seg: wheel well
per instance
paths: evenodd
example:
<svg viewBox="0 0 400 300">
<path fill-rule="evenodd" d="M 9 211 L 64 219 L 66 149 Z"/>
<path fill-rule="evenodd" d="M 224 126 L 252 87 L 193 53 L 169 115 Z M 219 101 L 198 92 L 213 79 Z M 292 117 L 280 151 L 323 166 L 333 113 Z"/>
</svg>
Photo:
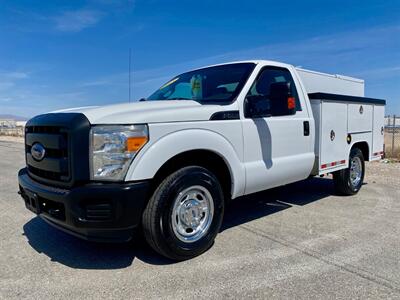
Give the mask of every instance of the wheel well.
<svg viewBox="0 0 400 300">
<path fill-rule="evenodd" d="M 352 147 L 352 149 L 356 148 L 360 149 L 363 155 L 365 161 L 369 161 L 369 147 L 367 142 L 356 142 Z"/>
<path fill-rule="evenodd" d="M 223 158 L 214 152 L 207 150 L 192 150 L 185 152 L 181 153 L 171 158 L 158 170 L 156 174 L 153 178 L 151 186 L 151 192 L 153 192 L 164 178 L 175 171 L 181 168 L 186 166 L 195 165 L 203 167 L 209 170 L 216 176 L 220 183 L 222 187 L 224 193 L 225 199 L 230 199 L 231 195 L 231 185 L 232 181 L 230 172 L 228 167 L 226 163 Z"/>
</svg>

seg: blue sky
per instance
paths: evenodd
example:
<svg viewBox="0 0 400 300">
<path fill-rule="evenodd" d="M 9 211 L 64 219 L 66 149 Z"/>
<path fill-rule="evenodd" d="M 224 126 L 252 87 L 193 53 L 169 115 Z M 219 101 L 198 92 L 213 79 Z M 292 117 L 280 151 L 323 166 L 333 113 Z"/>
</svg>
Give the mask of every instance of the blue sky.
<svg viewBox="0 0 400 300">
<path fill-rule="evenodd" d="M 245 59 L 267 59 L 283 61 L 315 70 L 358 77 L 366 80 L 366 96 L 388 99 L 387 112 L 400 114 L 400 1 L 387 0 L 383 1 L 261 1 L 249 0 L 243 1 L 193 0 L 189 1 L 143 0 L 34 1 L 0 1 L 0 114 L 15 114 L 29 117 L 36 114 L 61 108 L 122 102 L 128 100 L 128 50 L 132 47 L 133 69 L 133 99 L 145 97 L 174 75 L 192 68 L 210 64 Z"/>
</svg>

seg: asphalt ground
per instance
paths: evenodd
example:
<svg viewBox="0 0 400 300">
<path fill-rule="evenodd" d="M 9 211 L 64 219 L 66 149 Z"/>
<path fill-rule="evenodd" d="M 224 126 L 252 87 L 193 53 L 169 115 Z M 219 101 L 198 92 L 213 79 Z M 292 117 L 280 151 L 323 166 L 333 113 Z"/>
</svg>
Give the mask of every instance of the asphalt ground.
<svg viewBox="0 0 400 300">
<path fill-rule="evenodd" d="M 346 197 L 334 196 L 332 182 L 329 178 L 316 178 L 249 196 L 233 202 L 227 209 L 222 229 L 211 249 L 201 256 L 185 262 L 175 263 L 161 257 L 153 251 L 141 240 L 125 244 L 100 244 L 83 241 L 52 228 L 25 208 L 22 199 L 17 194 L 17 170 L 24 166 L 23 143 L 0 141 L 0 299 L 28 299 L 143 298 L 147 299 L 156 298 L 184 299 L 193 298 L 288 298 L 307 299 L 354 298 L 365 299 L 400 298 L 400 164 L 369 163 L 364 186 L 356 196 Z"/>
</svg>

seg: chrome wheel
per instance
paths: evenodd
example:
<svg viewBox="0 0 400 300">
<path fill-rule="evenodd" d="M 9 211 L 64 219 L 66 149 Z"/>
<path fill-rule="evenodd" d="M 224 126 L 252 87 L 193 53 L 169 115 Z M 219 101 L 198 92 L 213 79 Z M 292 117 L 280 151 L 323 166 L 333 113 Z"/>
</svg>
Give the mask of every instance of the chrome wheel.
<svg viewBox="0 0 400 300">
<path fill-rule="evenodd" d="M 207 234 L 212 222 L 214 211 L 214 201 L 209 191 L 202 186 L 198 185 L 196 186 L 192 186 L 179 193 L 175 200 L 171 216 L 172 220 L 172 226 L 175 236 L 180 240 L 187 243 L 192 243 L 197 241 Z"/>
<path fill-rule="evenodd" d="M 350 164 L 350 180 L 353 187 L 357 187 L 360 183 L 362 178 L 363 171 L 361 159 L 360 158 L 356 156 L 357 157 L 353 157 Z"/>
</svg>

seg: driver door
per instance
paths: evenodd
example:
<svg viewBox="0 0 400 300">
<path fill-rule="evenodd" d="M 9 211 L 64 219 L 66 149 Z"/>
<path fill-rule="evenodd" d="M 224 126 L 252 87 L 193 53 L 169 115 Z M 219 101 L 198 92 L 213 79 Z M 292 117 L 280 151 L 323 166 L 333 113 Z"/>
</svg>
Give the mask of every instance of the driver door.
<svg viewBox="0 0 400 300">
<path fill-rule="evenodd" d="M 267 109 L 269 105 L 268 97 L 271 84 L 281 82 L 286 82 L 290 84 L 290 91 L 296 102 L 296 110 L 295 114 L 285 115 L 274 115 L 273 110 L 264 117 L 246 117 L 243 121 L 244 155 L 244 161 L 246 172 L 246 184 L 245 193 L 247 194 L 286 184 L 304 179 L 308 177 L 310 173 L 314 162 L 313 131 L 310 127 L 314 126 L 305 106 L 305 99 L 299 97 L 294 80 L 289 69 L 278 67 L 268 66 L 261 69 L 247 96 L 266 97 Z"/>
</svg>

